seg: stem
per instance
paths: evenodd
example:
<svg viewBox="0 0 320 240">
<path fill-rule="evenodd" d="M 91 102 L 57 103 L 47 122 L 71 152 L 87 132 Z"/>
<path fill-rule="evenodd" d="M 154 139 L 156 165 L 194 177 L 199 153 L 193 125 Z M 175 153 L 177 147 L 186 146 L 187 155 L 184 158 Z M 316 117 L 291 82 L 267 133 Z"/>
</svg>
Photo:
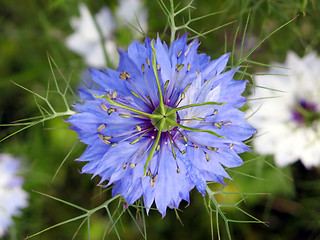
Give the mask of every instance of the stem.
<svg viewBox="0 0 320 240">
<path fill-rule="evenodd" d="M 170 25 L 171 30 L 170 43 L 171 44 L 174 42 L 176 30 L 175 21 L 175 16 L 174 7 L 173 0 L 171 0 L 170 3 L 170 9 L 171 11 L 169 17 L 170 20 L 169 20 L 171 27 Z"/>
<path fill-rule="evenodd" d="M 159 103 L 160 109 L 161 114 L 165 114 L 164 104 L 163 99 L 162 92 L 158 75 L 157 68 L 155 51 L 154 44 L 154 40 L 151 41 L 151 45 L 153 52 L 153 54 L 152 65 L 156 80 L 159 94 Z"/>
<path fill-rule="evenodd" d="M 90 11 L 90 13 L 91 17 L 98 32 L 99 36 L 100 43 L 102 47 L 104 57 L 106 62 L 106 66 L 107 66 L 111 67 L 109 65 L 111 62 L 109 57 L 107 53 L 107 51 L 105 45 L 105 41 L 106 39 L 104 38 L 102 30 L 97 21 L 95 15 L 94 17 Z"/>
</svg>

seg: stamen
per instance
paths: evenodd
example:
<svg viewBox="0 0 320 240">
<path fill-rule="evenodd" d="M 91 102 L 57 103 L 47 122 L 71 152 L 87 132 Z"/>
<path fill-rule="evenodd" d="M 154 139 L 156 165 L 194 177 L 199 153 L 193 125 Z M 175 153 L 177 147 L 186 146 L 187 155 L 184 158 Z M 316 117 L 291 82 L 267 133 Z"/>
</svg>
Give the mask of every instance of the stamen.
<svg viewBox="0 0 320 240">
<path fill-rule="evenodd" d="M 168 85 L 170 81 L 168 80 L 167 80 L 164 85 L 164 94 L 163 98 L 166 99 L 167 89 Z"/>
<path fill-rule="evenodd" d="M 191 143 L 193 144 L 193 148 L 194 147 L 197 149 L 199 149 L 199 146 L 195 145 L 197 144 Z"/>
<path fill-rule="evenodd" d="M 191 47 L 195 42 L 194 41 L 190 43 L 187 50 L 184 55 L 187 56 L 188 52 L 190 51 Z"/>
<path fill-rule="evenodd" d="M 184 89 L 181 94 L 180 96 L 174 105 L 173 108 L 177 107 L 185 97 L 185 93 L 190 86 L 192 84 L 188 84 Z"/>
<path fill-rule="evenodd" d="M 149 94 L 149 95 L 146 96 L 146 98 L 150 101 L 150 105 L 148 104 L 149 105 L 151 109 L 155 109 L 155 103 L 154 103 L 152 98 L 151 100 L 150 94 L 150 90 L 149 86 L 148 82 L 149 83 L 146 78 L 145 72 L 143 72 L 144 81 L 147 88 L 147 90 Z"/>
<path fill-rule="evenodd" d="M 183 136 L 183 140 L 186 142 L 184 143 L 188 143 L 188 138 L 184 135 Z"/>
<path fill-rule="evenodd" d="M 178 121 L 194 121 L 192 120 L 201 121 L 207 121 L 205 119 L 200 117 L 195 117 L 197 118 L 187 119 L 178 119 Z"/>
<path fill-rule="evenodd" d="M 157 70 L 160 70 L 161 69 L 159 65 L 157 64 L 156 66 Z"/>
<path fill-rule="evenodd" d="M 143 63 L 141 67 L 143 74 L 145 73 L 145 65 Z"/>
<path fill-rule="evenodd" d="M 108 92 L 107 91 L 106 95 L 108 99 L 112 99 L 112 97 L 110 93 Z"/>
<path fill-rule="evenodd" d="M 126 78 L 129 79 L 131 78 L 131 75 L 129 73 L 125 72 Z"/>
<path fill-rule="evenodd" d="M 117 96 L 117 90 L 115 90 L 112 95 L 112 97 L 114 100 Z"/>
<path fill-rule="evenodd" d="M 124 71 L 122 73 L 121 71 L 119 78 L 125 80 L 132 78 L 130 77 L 132 76 L 128 73 Z"/>
<path fill-rule="evenodd" d="M 119 143 L 111 143 L 110 146 L 113 147 L 117 145 Z"/>
<path fill-rule="evenodd" d="M 229 121 L 227 122 L 226 122 L 222 125 L 226 126 L 231 124 L 233 122 Z"/>
<path fill-rule="evenodd" d="M 182 133 L 179 129 L 176 129 L 177 131 L 182 137 L 186 144 L 187 142 L 188 144 L 188 138 L 184 135 Z M 181 139 L 181 138 L 180 137 L 180 139 Z"/>
<path fill-rule="evenodd" d="M 122 73 L 121 71 L 119 78 L 125 80 L 126 80 L 126 75 L 124 70 Z"/>
<path fill-rule="evenodd" d="M 177 64 L 176 66 L 176 70 L 179 72 L 184 66 L 184 64 Z"/>
<path fill-rule="evenodd" d="M 199 70 L 196 70 L 197 76 L 200 74 Z"/>
<path fill-rule="evenodd" d="M 124 118 L 128 118 L 135 117 L 133 115 L 121 114 L 119 114 L 120 117 Z"/>
<path fill-rule="evenodd" d="M 218 148 L 214 147 L 212 147 L 206 146 L 207 149 L 211 151 L 215 151 L 214 152 L 218 151 Z"/>
<path fill-rule="evenodd" d="M 109 108 L 107 112 L 108 112 L 108 115 L 110 115 L 116 110 L 113 108 Z"/>
<path fill-rule="evenodd" d="M 168 80 L 165 82 L 164 88 L 165 92 L 170 81 Z"/>
<path fill-rule="evenodd" d="M 108 107 L 103 103 L 101 105 L 102 110 L 107 111 L 108 111 Z"/>
<path fill-rule="evenodd" d="M 150 66 L 150 62 L 149 58 L 146 58 L 146 62 L 148 66 L 149 68 Z"/>
<path fill-rule="evenodd" d="M 221 129 L 221 127 L 220 123 L 213 123 L 213 125 L 219 129 Z"/>
<path fill-rule="evenodd" d="M 205 153 L 206 160 L 209 162 L 210 161 L 210 157 L 208 153 Z"/>
<path fill-rule="evenodd" d="M 160 149 L 160 145 L 158 144 L 156 148 L 156 151 L 159 151 Z"/>
<path fill-rule="evenodd" d="M 182 48 L 181 51 L 180 49 L 177 55 L 178 59 L 179 58 L 182 52 Z"/>
<path fill-rule="evenodd" d="M 177 167 L 177 173 L 179 174 L 181 172 L 179 167 L 178 169 Z"/>
<path fill-rule="evenodd" d="M 146 174 L 146 176 L 150 176 L 152 179 L 153 177 L 152 173 L 149 168 Z"/>
<path fill-rule="evenodd" d="M 149 104 L 151 103 L 149 103 L 143 98 L 133 91 L 131 90 L 130 92 L 136 97 L 142 100 L 143 101 L 152 109 L 152 106 Z"/>
<path fill-rule="evenodd" d="M 185 92 L 182 92 L 180 97 L 182 101 L 184 98 L 185 100 Z M 179 104 L 176 105 L 179 105 L 181 101 L 180 100 Z"/>
<path fill-rule="evenodd" d="M 136 125 L 136 127 L 137 131 L 141 131 L 141 127 L 138 125 Z"/>
<path fill-rule="evenodd" d="M 108 136 L 103 136 L 100 132 L 98 135 L 101 140 L 105 143 L 109 145 L 111 142 L 106 139 L 111 139 L 107 137 L 110 137 Z"/>
<path fill-rule="evenodd" d="M 106 127 L 106 124 L 102 124 L 98 127 L 97 131 L 100 132 Z"/>
<path fill-rule="evenodd" d="M 190 63 L 188 63 L 187 68 L 187 72 L 189 72 L 191 67 Z"/>
<path fill-rule="evenodd" d="M 128 164 L 124 164 L 122 168 L 125 169 L 126 169 L 127 165 Z"/>
<path fill-rule="evenodd" d="M 143 133 L 140 131 L 124 139 L 123 139 L 117 143 L 119 143 L 122 142 L 138 135 L 141 134 L 139 137 L 131 142 L 129 143 L 133 145 L 134 144 L 138 142 L 141 138 L 143 136 L 149 132 L 150 132 L 152 128 L 147 129 L 143 130 Z"/>
<path fill-rule="evenodd" d="M 172 153 L 175 160 L 176 160 L 176 155 L 173 144 L 173 141 L 170 134 L 168 133 L 167 132 L 170 141 Z M 177 164 L 177 161 L 176 162 Z"/>
<path fill-rule="evenodd" d="M 136 165 L 137 164 L 131 163 L 128 165 L 132 168 L 134 168 Z"/>
<path fill-rule="evenodd" d="M 152 179 L 151 177 L 150 183 L 151 187 L 153 187 L 155 183 L 156 179 L 157 181 L 158 174 L 156 174 Z"/>
<path fill-rule="evenodd" d="M 157 179 L 158 177 L 158 174 L 156 174 L 153 179 L 154 179 L 154 183 Z"/>
<path fill-rule="evenodd" d="M 129 143 L 132 145 L 136 143 L 141 139 L 139 138 L 136 139 Z"/>
<path fill-rule="evenodd" d="M 218 110 L 216 108 L 213 113 L 213 115 L 217 115 L 218 114 Z"/>
<path fill-rule="evenodd" d="M 231 149 L 233 149 L 234 145 L 232 142 L 229 147 Z"/>
</svg>

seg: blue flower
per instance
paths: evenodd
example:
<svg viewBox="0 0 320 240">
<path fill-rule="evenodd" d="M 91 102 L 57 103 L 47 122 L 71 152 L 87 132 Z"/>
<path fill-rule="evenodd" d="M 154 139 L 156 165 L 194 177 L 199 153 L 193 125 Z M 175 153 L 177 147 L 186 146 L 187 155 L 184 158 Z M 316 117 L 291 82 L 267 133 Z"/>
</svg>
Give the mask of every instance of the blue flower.
<svg viewBox="0 0 320 240">
<path fill-rule="evenodd" d="M 167 207 L 178 208 L 181 200 L 189 201 L 189 191 L 195 187 L 205 196 L 206 182 L 212 181 L 224 184 L 223 179 L 230 177 L 221 165 L 229 168 L 238 166 L 243 163 L 238 154 L 250 150 L 242 141 L 250 138 L 255 131 L 244 119 L 244 113 L 237 109 L 244 105 L 246 98 L 241 96 L 247 82 L 232 80 L 238 69 L 234 69 L 224 72 L 230 54 L 226 54 L 211 62 L 209 55 L 197 53 L 198 40 L 194 40 L 188 45 L 186 34 L 168 46 L 158 38 L 156 41 L 146 38 L 144 45 L 135 41 L 129 45 L 128 51 L 119 50 L 120 62 L 117 70 L 90 70 L 92 79 L 100 88 L 79 90 L 84 102 L 75 104 L 74 108 L 78 113 L 68 119 L 72 129 L 77 132 L 82 142 L 89 146 L 78 160 L 87 162 L 81 172 L 101 176 L 101 183 L 107 181 L 109 185 L 113 184 L 113 195 L 120 194 L 131 205 L 143 195 L 144 204 L 148 211 L 154 202 L 160 213 L 165 216 Z"/>
</svg>

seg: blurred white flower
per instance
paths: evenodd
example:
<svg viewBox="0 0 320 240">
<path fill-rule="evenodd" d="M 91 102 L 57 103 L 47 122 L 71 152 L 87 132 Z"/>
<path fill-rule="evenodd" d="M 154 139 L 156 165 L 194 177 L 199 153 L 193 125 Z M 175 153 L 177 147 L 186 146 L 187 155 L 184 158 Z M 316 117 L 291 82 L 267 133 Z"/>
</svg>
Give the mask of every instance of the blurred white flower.
<svg viewBox="0 0 320 240">
<path fill-rule="evenodd" d="M 147 32 L 148 24 L 147 25 L 148 12 L 143 6 L 142 2 L 139 0 L 119 0 L 119 6 L 116 13 L 120 24 L 134 28 L 132 30 L 132 31 L 135 37 L 139 37 L 143 36 L 138 32 L 140 31 Z"/>
<path fill-rule="evenodd" d="M 0 237 L 4 235 L 8 228 L 13 222 L 12 217 L 19 215 L 20 211 L 18 210 L 27 206 L 27 194 L 21 187 L 24 180 L 20 177 L 16 176 L 16 172 L 19 170 L 20 164 L 19 160 L 15 158 L 8 154 L 0 154 Z"/>
<path fill-rule="evenodd" d="M 81 3 L 79 6 L 80 13 L 80 17 L 78 18 L 73 17 L 71 20 L 71 25 L 75 32 L 66 38 L 66 43 L 67 47 L 71 50 L 77 53 L 83 57 L 85 61 L 88 66 L 98 68 L 102 68 L 106 66 L 106 60 L 104 55 L 102 42 L 103 43 L 111 62 L 114 64 L 118 62 L 118 56 L 116 44 L 113 40 L 113 33 L 115 29 L 115 21 L 109 8 L 104 7 L 93 17 L 85 4 Z M 96 24 L 100 28 L 103 39 L 102 41 L 101 38 L 98 30 Z"/>
<path fill-rule="evenodd" d="M 140 0 L 119 0 L 119 6 L 117 9 L 117 19 L 114 18 L 110 9 L 106 7 L 102 8 L 95 16 L 92 16 L 88 8 L 84 3 L 79 4 L 80 18 L 72 17 L 70 24 L 74 31 L 66 40 L 66 46 L 71 50 L 82 56 L 89 67 L 98 68 L 103 68 L 107 66 L 105 54 L 103 49 L 105 48 L 108 59 L 112 65 L 116 65 L 119 59 L 119 55 L 117 51 L 117 46 L 114 39 L 114 34 L 117 22 L 121 28 L 121 26 L 129 27 L 135 38 L 143 37 L 140 33 L 142 31 L 147 32 L 147 12 Z M 99 28 L 101 32 L 101 37 L 99 33 Z"/>
<path fill-rule="evenodd" d="M 259 135 L 255 137 L 253 142 L 256 152 L 263 154 L 274 154 L 276 164 L 281 167 L 285 166 L 298 160 L 302 162 L 306 168 L 320 165 L 320 59 L 315 53 L 311 53 L 300 59 L 294 52 L 289 52 L 286 60 L 284 64 L 272 64 L 283 68 L 271 67 L 267 73 L 273 75 L 255 76 L 255 84 L 257 85 L 251 98 L 256 100 L 251 101 L 251 108 L 254 113 L 249 119 L 252 125 L 258 129 Z"/>
</svg>

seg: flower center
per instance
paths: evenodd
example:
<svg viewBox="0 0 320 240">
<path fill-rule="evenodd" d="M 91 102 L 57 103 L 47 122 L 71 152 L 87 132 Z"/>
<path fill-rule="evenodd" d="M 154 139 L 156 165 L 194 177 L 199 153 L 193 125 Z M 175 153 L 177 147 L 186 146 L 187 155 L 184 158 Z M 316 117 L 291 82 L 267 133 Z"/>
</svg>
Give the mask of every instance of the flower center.
<svg viewBox="0 0 320 240">
<path fill-rule="evenodd" d="M 317 110 L 317 107 L 315 103 L 309 102 L 305 100 L 300 100 L 297 105 L 296 105 L 292 111 L 292 114 L 293 118 L 298 124 L 303 125 L 310 126 L 314 121 L 319 119 L 320 118 L 320 114 Z"/>
<path fill-rule="evenodd" d="M 174 109 L 165 105 L 164 106 L 164 112 L 163 114 L 159 105 L 155 110 L 154 110 L 152 114 L 157 116 L 161 115 L 163 117 L 159 118 L 152 118 L 151 116 L 151 121 L 154 127 L 159 130 L 161 125 L 163 126 L 162 130 L 160 131 L 165 132 L 166 132 L 174 128 L 176 126 L 171 123 L 173 122 L 177 123 L 177 116 L 176 112 L 170 110 Z"/>
</svg>

